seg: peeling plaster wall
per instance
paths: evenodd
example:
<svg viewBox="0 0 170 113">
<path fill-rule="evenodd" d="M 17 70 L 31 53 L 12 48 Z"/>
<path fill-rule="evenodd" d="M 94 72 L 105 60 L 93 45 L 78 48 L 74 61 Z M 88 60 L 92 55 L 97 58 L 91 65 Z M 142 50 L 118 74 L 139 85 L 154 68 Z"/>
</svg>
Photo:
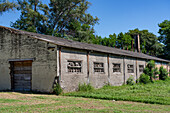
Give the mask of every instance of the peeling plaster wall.
<svg viewBox="0 0 170 113">
<path fill-rule="evenodd" d="M 76 50 L 77 49 L 62 48 L 61 51 L 61 82 L 60 80 L 61 87 L 66 91 L 64 92 L 74 91 L 78 89 L 79 82 L 80 84 L 87 83 L 87 53 L 86 51 Z M 76 72 L 70 73 L 72 72 L 68 72 L 67 67 L 68 60 L 73 61 L 81 61 L 82 63 L 82 72 L 78 73 Z"/>
<path fill-rule="evenodd" d="M 57 74 L 57 46 L 44 41 L 42 41 L 23 35 L 17 35 L 1 28 L 0 31 L 0 90 L 10 90 L 11 88 L 11 83 L 10 72 L 10 68 L 9 70 L 10 65 L 8 60 L 11 59 L 26 59 L 31 58 L 35 59 L 32 63 L 32 89 L 33 91 L 44 92 L 52 92 L 53 82 L 54 84 L 54 79 Z M 55 47 L 54 50 L 49 49 L 49 51 L 47 48 L 53 46 L 51 47 Z"/>
<path fill-rule="evenodd" d="M 143 65 L 145 69 L 146 65 L 146 61 L 141 59 L 137 59 L 137 74 L 136 79 L 138 79 L 143 72 L 139 72 L 139 65 Z"/>
<path fill-rule="evenodd" d="M 134 58 L 125 57 L 124 61 L 125 59 L 125 83 L 129 77 L 132 76 L 135 82 L 136 80 L 136 59 Z M 127 65 L 129 64 L 134 66 L 134 72 L 132 73 L 128 73 L 128 70 Z"/>
<path fill-rule="evenodd" d="M 90 53 L 89 58 L 89 76 L 90 84 L 96 88 L 100 88 L 105 85 L 108 84 L 108 71 L 107 58 L 107 54 L 97 53 L 93 52 L 95 53 Z M 104 63 L 104 73 L 96 72 L 94 72 L 94 62 Z"/>
<path fill-rule="evenodd" d="M 119 86 L 123 84 L 124 82 L 124 76 L 123 61 L 123 57 L 119 56 L 116 56 L 110 55 L 109 61 L 110 65 L 109 69 L 110 75 L 110 84 L 114 86 Z M 117 63 L 120 64 L 121 68 L 121 72 L 114 72 L 113 74 L 113 63 Z"/>
</svg>

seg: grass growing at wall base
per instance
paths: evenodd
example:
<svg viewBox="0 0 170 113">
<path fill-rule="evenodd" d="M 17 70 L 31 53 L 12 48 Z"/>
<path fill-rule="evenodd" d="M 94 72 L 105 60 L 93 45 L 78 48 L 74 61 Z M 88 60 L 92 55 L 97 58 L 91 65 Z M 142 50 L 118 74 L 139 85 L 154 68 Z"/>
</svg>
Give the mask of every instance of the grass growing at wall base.
<svg viewBox="0 0 170 113">
<path fill-rule="evenodd" d="M 131 86 L 127 85 L 119 86 L 110 86 L 104 87 L 100 89 L 96 89 L 92 91 L 85 91 L 73 92 L 64 94 L 64 95 L 69 96 L 82 97 L 99 99 L 114 100 L 131 101 L 147 103 L 155 104 L 159 104 L 170 105 L 170 79 L 168 79 L 164 81 L 155 81 L 154 83 L 144 84 L 138 84 Z"/>
<path fill-rule="evenodd" d="M 90 91 L 94 90 L 94 89 L 91 84 L 87 84 L 85 83 L 83 84 L 79 84 L 78 89 L 78 91 Z"/>
</svg>

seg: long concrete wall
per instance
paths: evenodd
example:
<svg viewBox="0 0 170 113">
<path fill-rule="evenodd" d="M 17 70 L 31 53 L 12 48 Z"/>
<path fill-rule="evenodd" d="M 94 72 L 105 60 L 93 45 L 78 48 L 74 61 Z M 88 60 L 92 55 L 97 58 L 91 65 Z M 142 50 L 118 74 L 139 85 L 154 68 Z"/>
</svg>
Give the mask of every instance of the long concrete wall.
<svg viewBox="0 0 170 113">
<path fill-rule="evenodd" d="M 27 36 L 21 35 L 14 35 L 16 34 L 9 32 L 11 31 L 3 30 L 1 27 L 0 32 L 0 90 L 10 90 L 11 88 L 11 82 L 10 71 L 9 66 L 10 68 L 9 60 L 12 59 L 29 59 L 31 58 L 35 60 L 32 63 L 32 90 L 35 91 L 47 92 L 51 92 L 54 90 L 52 90 L 54 79 L 57 73 L 56 71 L 57 71 L 57 46 L 44 41 L 41 41 Z M 48 48 L 48 47 L 52 47 L 51 46 L 55 48 L 53 50 L 49 49 Z"/>
<path fill-rule="evenodd" d="M 94 87 L 96 88 L 100 88 L 109 83 L 110 84 L 114 86 L 119 86 L 125 83 L 126 83 L 127 80 L 131 75 L 134 79 L 135 82 L 140 76 L 140 74 L 143 72 L 139 72 L 139 65 L 143 65 L 144 68 L 146 64 L 145 60 L 138 59 L 121 56 L 104 54 L 104 53 L 93 52 L 89 52 L 76 49 L 72 49 L 64 48 L 62 49 L 61 50 L 61 79 L 60 83 L 62 88 L 66 91 L 73 91 L 78 89 L 78 85 L 80 84 L 89 83 Z M 82 63 L 82 72 L 80 73 L 75 72 L 69 73 L 68 70 L 68 61 L 81 61 Z M 104 71 L 105 72 L 95 72 L 94 69 L 94 63 L 103 63 Z M 113 72 L 113 64 L 120 64 L 121 71 L 119 72 Z M 128 73 L 128 64 L 133 65 L 134 69 L 132 73 Z M 88 69 L 89 67 L 89 75 L 88 73 Z M 89 66 L 88 67 L 88 62 L 89 62 Z"/>
<path fill-rule="evenodd" d="M 135 80 L 139 78 L 142 72 L 139 72 L 139 65 L 147 66 L 145 60 L 133 58 L 122 56 L 113 55 L 109 54 L 83 50 L 70 48 L 66 47 L 60 47 L 56 45 L 43 41 L 30 37 L 23 35 L 17 35 L 1 28 L 0 31 L 0 90 L 11 90 L 11 82 L 10 71 L 9 66 L 10 68 L 9 60 L 14 59 L 34 59 L 32 63 L 32 90 L 40 92 L 52 92 L 54 83 L 56 81 L 56 77 L 59 77 L 58 81 L 65 92 L 74 91 L 78 89 L 78 84 L 89 83 L 96 88 L 100 88 L 108 83 L 112 85 L 117 86 L 124 84 L 131 75 Z M 69 72 L 68 66 L 70 61 L 76 61 L 81 63 L 81 72 Z M 94 72 L 95 63 L 102 63 L 104 71 L 102 72 Z M 113 64 L 120 64 L 120 72 L 113 72 Z M 128 73 L 128 65 L 133 65 L 133 72 Z M 170 69 L 168 66 L 164 66 L 169 70 Z"/>
<path fill-rule="evenodd" d="M 107 54 L 97 53 L 93 52 L 95 53 L 90 53 L 89 56 L 89 76 L 90 84 L 96 88 L 100 88 L 105 85 L 108 84 L 108 71 L 107 58 Z M 104 63 L 104 72 L 94 72 L 94 63 Z"/>
</svg>

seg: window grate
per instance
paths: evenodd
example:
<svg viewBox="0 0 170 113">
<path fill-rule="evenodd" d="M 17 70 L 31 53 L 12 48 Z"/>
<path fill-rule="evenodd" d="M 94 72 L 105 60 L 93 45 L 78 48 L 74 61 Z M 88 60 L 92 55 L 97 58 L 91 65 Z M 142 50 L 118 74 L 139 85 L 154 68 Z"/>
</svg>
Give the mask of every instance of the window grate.
<svg viewBox="0 0 170 113">
<path fill-rule="evenodd" d="M 103 74 L 104 70 L 104 63 L 100 63 L 94 62 L 94 72 L 102 72 Z"/>
<path fill-rule="evenodd" d="M 113 73 L 116 72 L 121 72 L 121 64 L 119 64 L 113 63 Z"/>
<path fill-rule="evenodd" d="M 68 61 L 67 68 L 68 68 L 68 72 L 73 73 L 78 73 L 82 72 L 82 62 L 80 61 Z"/>
<path fill-rule="evenodd" d="M 143 72 L 144 70 L 144 65 L 139 65 L 139 72 Z"/>
<path fill-rule="evenodd" d="M 127 65 L 128 73 L 134 73 L 134 65 L 129 64 Z"/>
</svg>

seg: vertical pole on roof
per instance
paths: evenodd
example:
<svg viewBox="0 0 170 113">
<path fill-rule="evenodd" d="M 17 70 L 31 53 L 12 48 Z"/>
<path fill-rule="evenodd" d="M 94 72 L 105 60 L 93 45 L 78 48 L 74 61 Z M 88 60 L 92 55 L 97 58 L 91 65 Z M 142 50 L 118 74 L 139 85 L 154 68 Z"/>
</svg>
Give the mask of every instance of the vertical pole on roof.
<svg viewBox="0 0 170 113">
<path fill-rule="evenodd" d="M 89 84 L 90 83 L 89 78 L 89 51 L 87 51 L 87 84 Z"/>
<path fill-rule="evenodd" d="M 108 84 L 110 84 L 110 75 L 109 68 L 110 70 L 109 59 L 109 54 L 107 54 L 107 58 L 108 68 Z"/>
<path fill-rule="evenodd" d="M 131 51 L 133 51 L 133 40 L 131 40 Z"/>
<path fill-rule="evenodd" d="M 137 35 L 137 48 L 138 46 L 137 51 L 140 52 L 140 38 L 138 33 Z"/>
</svg>

